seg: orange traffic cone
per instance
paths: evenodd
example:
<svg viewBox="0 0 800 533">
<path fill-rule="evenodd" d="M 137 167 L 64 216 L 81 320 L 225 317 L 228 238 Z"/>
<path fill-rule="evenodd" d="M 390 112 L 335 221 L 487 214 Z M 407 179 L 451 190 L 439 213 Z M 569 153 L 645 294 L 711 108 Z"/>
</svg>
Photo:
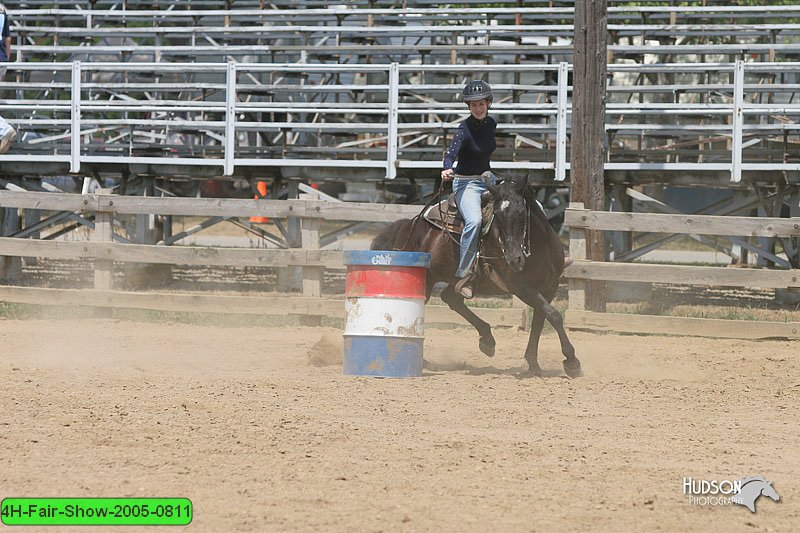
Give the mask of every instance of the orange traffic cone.
<svg viewBox="0 0 800 533">
<path fill-rule="evenodd" d="M 264 181 L 258 181 L 257 184 L 257 190 L 259 191 L 259 195 L 254 195 L 254 199 L 266 197 L 267 193 L 267 183 Z M 250 223 L 267 223 L 271 220 L 267 217 L 259 216 L 250 216 Z"/>
</svg>

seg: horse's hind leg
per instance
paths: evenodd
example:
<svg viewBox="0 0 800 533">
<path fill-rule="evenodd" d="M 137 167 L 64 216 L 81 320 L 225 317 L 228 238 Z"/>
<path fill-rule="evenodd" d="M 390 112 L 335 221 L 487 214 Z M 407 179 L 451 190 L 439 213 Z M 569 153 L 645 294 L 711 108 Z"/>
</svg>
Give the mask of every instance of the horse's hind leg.
<svg viewBox="0 0 800 533">
<path fill-rule="evenodd" d="M 448 285 L 442 292 L 440 296 L 445 303 L 454 311 L 463 317 L 476 329 L 479 334 L 479 347 L 482 353 L 490 357 L 494 357 L 496 342 L 492 334 L 490 325 L 481 319 L 464 304 L 464 298 L 460 295 L 455 293 L 452 285 Z"/>
</svg>

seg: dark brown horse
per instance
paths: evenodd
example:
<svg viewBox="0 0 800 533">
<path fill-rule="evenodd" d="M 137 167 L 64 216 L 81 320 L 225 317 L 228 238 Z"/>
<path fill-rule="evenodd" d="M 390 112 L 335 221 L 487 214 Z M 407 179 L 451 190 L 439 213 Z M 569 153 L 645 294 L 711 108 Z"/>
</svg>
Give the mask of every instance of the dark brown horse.
<svg viewBox="0 0 800 533">
<path fill-rule="evenodd" d="M 475 295 L 514 294 L 534 310 L 529 340 L 525 352 L 528 369 L 524 376 L 542 375 L 538 361 L 538 346 L 545 319 L 549 321 L 558 333 L 565 360 L 563 364 L 566 374 L 571 377 L 581 376 L 581 366 L 564 328 L 561 315 L 550 303 L 555 295 L 565 264 L 565 256 L 562 245 L 535 199 L 533 190 L 523 181 L 507 180 L 489 188 L 494 217 L 488 233 L 482 239 L 479 256 L 480 275 L 475 285 Z M 453 289 L 456 279 L 454 275 L 459 257 L 458 237 L 437 228 L 422 218 L 400 220 L 390 225 L 372 241 L 372 250 L 397 250 L 427 252 L 432 256 L 427 278 L 427 298 L 429 298 L 434 284 L 441 281 L 448 284 L 440 296 L 447 305 L 466 319 L 479 333 L 479 349 L 488 356 L 494 356 L 495 342 L 490 325 L 479 318 L 464 303 L 464 298 Z"/>
</svg>

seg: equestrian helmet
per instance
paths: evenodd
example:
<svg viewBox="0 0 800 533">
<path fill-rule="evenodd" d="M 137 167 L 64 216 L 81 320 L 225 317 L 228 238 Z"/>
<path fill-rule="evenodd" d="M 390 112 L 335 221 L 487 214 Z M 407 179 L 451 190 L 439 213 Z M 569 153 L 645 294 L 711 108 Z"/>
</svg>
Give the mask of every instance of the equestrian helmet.
<svg viewBox="0 0 800 533">
<path fill-rule="evenodd" d="M 462 95 L 465 102 L 476 101 L 485 99 L 491 101 L 493 97 L 491 86 L 487 83 L 481 80 L 472 80 L 464 87 Z"/>
</svg>

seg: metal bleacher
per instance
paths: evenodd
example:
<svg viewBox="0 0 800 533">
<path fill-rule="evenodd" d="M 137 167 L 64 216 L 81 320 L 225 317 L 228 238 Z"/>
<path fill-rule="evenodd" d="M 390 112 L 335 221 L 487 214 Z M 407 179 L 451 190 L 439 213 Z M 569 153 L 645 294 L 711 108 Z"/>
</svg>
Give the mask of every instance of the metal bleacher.
<svg viewBox="0 0 800 533">
<path fill-rule="evenodd" d="M 47 175 L 75 175 L 173 178 L 363 180 L 434 180 L 449 135 L 466 115 L 458 96 L 465 80 L 478 76 L 491 82 L 498 96 L 492 110 L 500 125 L 495 165 L 501 172 L 524 174 L 551 186 L 568 177 L 573 1 L 460 2 L 446 5 L 424 1 L 295 2 L 283 1 L 89 1 L 60 4 L 32 1 L 4 2 L 12 16 L 15 57 L 0 88 L 0 114 L 20 129 L 20 138 L 9 153 L 0 156 L 2 179 Z M 607 176 L 613 183 L 668 182 L 672 184 L 741 187 L 784 180 L 795 188 L 800 180 L 799 140 L 800 5 L 773 4 L 742 6 L 701 2 L 688 6 L 666 1 L 637 6 L 609 0 L 609 75 L 607 121 L 609 148 Z"/>
</svg>

